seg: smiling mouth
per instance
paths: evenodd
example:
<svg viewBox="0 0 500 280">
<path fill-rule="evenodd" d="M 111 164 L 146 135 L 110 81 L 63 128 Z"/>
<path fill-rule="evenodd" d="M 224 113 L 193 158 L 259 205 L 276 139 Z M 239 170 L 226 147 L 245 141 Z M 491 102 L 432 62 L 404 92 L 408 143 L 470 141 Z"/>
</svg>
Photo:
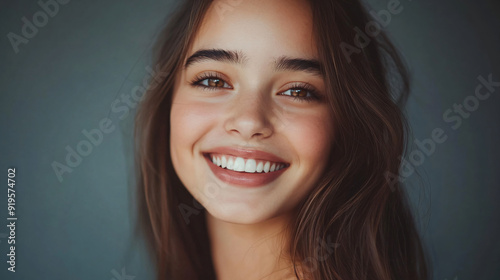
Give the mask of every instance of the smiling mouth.
<svg viewBox="0 0 500 280">
<path fill-rule="evenodd" d="M 249 158 L 237 157 L 231 155 L 210 153 L 211 154 L 205 154 L 206 158 L 215 165 L 223 169 L 244 173 L 269 173 L 278 171 L 288 167 L 289 164 L 282 162 L 276 162 Z"/>
</svg>

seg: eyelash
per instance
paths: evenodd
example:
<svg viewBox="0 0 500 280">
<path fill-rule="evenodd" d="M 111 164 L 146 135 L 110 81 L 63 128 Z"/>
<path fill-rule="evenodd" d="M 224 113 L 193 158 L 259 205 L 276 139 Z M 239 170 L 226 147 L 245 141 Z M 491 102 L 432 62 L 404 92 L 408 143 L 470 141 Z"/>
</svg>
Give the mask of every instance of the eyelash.
<svg viewBox="0 0 500 280">
<path fill-rule="evenodd" d="M 219 79 L 226 83 L 223 77 L 220 73 L 214 72 L 205 72 L 195 77 L 193 81 L 191 81 L 191 85 L 197 87 L 199 87 L 205 90 L 216 90 L 219 88 L 215 87 L 207 86 L 201 84 L 202 81 L 209 79 Z"/>
<path fill-rule="evenodd" d="M 290 90 L 303 90 L 309 93 L 311 95 L 309 96 L 302 97 L 294 96 L 287 96 L 292 98 L 297 101 L 303 102 L 303 101 L 307 102 L 320 101 L 320 95 L 315 88 L 308 84 L 304 83 L 297 83 L 297 82 L 292 84 L 289 88 L 279 93 L 283 93 L 286 92 Z"/>
<path fill-rule="evenodd" d="M 321 101 L 320 95 L 315 88 L 308 84 L 304 83 L 299 83 L 297 82 L 292 84 L 289 88 L 285 90 L 280 92 L 280 94 L 286 92 L 290 90 L 303 90 L 309 92 L 310 96 L 303 97 L 287 95 L 282 95 L 292 98 L 294 101 L 305 102 Z M 208 86 L 200 84 L 205 80 L 210 79 L 220 79 L 225 83 L 229 85 L 224 79 L 220 73 L 214 72 L 206 72 L 197 76 L 192 80 L 190 84 L 195 87 L 199 87 L 205 90 L 216 90 L 219 88 L 217 87 Z M 233 89 L 232 88 L 224 88 L 227 89 Z"/>
</svg>

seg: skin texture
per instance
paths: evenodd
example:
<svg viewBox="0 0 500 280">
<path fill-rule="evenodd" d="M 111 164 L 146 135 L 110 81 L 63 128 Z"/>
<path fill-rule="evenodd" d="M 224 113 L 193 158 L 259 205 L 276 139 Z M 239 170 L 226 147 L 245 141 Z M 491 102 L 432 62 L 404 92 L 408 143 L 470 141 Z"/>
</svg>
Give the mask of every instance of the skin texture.
<svg viewBox="0 0 500 280">
<path fill-rule="evenodd" d="M 275 62 L 282 56 L 304 59 L 317 59 L 317 49 L 314 41 L 310 8 L 306 1 L 240 1 L 230 10 L 223 10 L 225 2 L 216 0 L 208 11 L 201 26 L 196 35 L 187 57 L 201 49 L 219 49 L 238 52 L 243 59 L 238 63 L 226 61 L 203 60 L 192 64 L 180 71 L 174 91 L 171 119 L 171 156 L 175 170 L 185 187 L 207 210 L 207 221 L 216 271 L 219 279 L 282 279 L 291 272 L 286 261 L 286 236 L 282 235 L 284 228 L 291 220 L 296 207 L 314 187 L 326 166 L 334 134 L 334 125 L 328 122 L 330 115 L 327 103 L 320 98 L 325 95 L 323 77 L 306 71 L 275 70 Z M 214 176 L 202 152 L 221 146 L 226 146 L 265 151 L 281 157 L 290 165 L 280 177 L 265 186 L 255 187 L 245 187 L 224 183 Z M 191 85 L 199 74 L 216 72 L 223 81 L 221 87 L 211 90 Z M 297 83 L 306 83 L 315 89 L 320 99 L 308 101 L 287 96 Z"/>
</svg>

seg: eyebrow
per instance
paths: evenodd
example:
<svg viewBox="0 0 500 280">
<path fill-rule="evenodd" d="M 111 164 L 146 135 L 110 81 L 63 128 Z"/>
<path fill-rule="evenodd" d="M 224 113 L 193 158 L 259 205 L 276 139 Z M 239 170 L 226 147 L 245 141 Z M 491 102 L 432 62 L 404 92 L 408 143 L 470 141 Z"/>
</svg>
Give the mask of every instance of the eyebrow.
<svg viewBox="0 0 500 280">
<path fill-rule="evenodd" d="M 323 75 L 322 67 L 318 60 L 311 59 L 291 58 L 286 56 L 282 56 L 276 60 L 275 67 L 276 71 L 301 71 L 308 72 L 314 75 L 321 76 Z"/>
<path fill-rule="evenodd" d="M 203 49 L 197 51 L 187 59 L 184 68 L 187 68 L 191 65 L 206 60 L 212 60 L 222 62 L 227 62 L 237 64 L 243 64 L 247 59 L 243 53 L 239 51 L 233 51 L 218 49 Z M 275 64 L 274 66 L 276 71 L 302 71 L 310 73 L 314 75 L 321 76 L 323 75 L 322 67 L 319 61 L 314 59 L 293 58 L 286 56 L 282 56 L 275 60 Z"/>
<path fill-rule="evenodd" d="M 188 58 L 184 66 L 186 68 L 191 65 L 195 63 L 200 62 L 204 60 L 213 60 L 223 62 L 228 62 L 232 63 L 241 64 L 246 60 L 244 55 L 240 52 L 234 51 L 230 51 L 219 49 L 203 49 L 205 50 L 200 50 L 196 52 Z"/>
</svg>

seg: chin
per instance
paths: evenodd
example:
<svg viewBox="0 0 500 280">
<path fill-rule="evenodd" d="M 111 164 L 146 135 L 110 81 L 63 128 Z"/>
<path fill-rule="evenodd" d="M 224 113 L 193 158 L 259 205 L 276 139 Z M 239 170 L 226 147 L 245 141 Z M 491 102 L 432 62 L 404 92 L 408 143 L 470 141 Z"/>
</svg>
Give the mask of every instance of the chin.
<svg viewBox="0 0 500 280">
<path fill-rule="evenodd" d="M 237 203 L 223 202 L 219 200 L 206 205 L 204 204 L 205 208 L 210 215 L 214 218 L 225 222 L 248 225 L 253 224 L 259 224 L 283 215 L 287 211 L 282 211 L 273 207 L 274 208 L 265 207 L 261 204 L 264 202 L 251 204 L 240 202 Z"/>
<path fill-rule="evenodd" d="M 210 205 L 204 205 L 208 213 L 214 218 L 225 222 L 241 224 L 255 224 L 263 222 L 276 216 L 276 213 L 268 211 L 262 207 L 257 211 L 248 205 L 240 203 L 236 204 L 227 203 L 219 202 L 219 201 Z"/>
</svg>

